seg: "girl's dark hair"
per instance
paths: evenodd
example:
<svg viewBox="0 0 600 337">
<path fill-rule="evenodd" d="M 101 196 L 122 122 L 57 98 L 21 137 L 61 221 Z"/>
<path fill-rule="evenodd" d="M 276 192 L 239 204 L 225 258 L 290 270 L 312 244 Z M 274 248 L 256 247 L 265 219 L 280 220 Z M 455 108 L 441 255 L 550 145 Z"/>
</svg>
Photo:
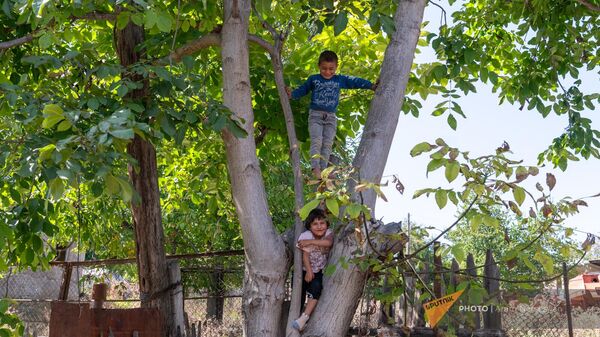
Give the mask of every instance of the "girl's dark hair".
<svg viewBox="0 0 600 337">
<path fill-rule="evenodd" d="M 319 208 L 314 208 L 316 209 L 311 210 L 306 219 L 304 224 L 306 229 L 310 231 L 310 226 L 314 220 L 325 220 L 326 223 L 329 228 L 329 221 L 326 214 L 324 210 Z"/>
<path fill-rule="evenodd" d="M 338 57 L 336 53 L 332 51 L 328 50 L 326 50 L 321 53 L 319 57 L 318 64 L 320 64 L 323 62 L 335 62 L 337 65 L 338 59 Z"/>
</svg>

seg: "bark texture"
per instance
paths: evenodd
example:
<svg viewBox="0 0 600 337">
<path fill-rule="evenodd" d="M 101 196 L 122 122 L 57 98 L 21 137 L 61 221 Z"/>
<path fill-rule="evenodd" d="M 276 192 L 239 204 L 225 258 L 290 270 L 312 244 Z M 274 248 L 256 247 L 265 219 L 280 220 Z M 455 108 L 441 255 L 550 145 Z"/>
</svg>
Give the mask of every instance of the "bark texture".
<svg viewBox="0 0 600 337">
<path fill-rule="evenodd" d="M 249 77 L 248 38 L 248 23 L 250 11 L 250 0 L 225 0 L 224 5 L 224 21 L 221 35 L 223 79 L 223 95 L 224 103 L 242 121 L 248 137 L 238 139 L 225 129 L 222 134 L 226 147 L 227 162 L 232 188 L 233 199 L 241 226 L 246 250 L 243 307 L 245 336 L 277 336 L 283 301 L 285 294 L 286 265 L 287 257 L 283 241 L 277 233 L 269 215 L 265 191 L 258 160 L 253 136 L 254 130 Z"/>
<path fill-rule="evenodd" d="M 163 319 L 164 332 L 168 336 L 174 336 L 174 331 L 172 312 L 172 305 L 169 288 L 170 284 L 164 248 L 164 235 L 162 226 L 156 157 L 154 145 L 136 135 L 127 148 L 128 154 L 137 161 L 137 165 L 129 165 L 129 175 L 135 189 L 141 198 L 140 203 L 132 202 L 131 206 L 135 225 L 136 254 L 142 307 L 155 307 L 160 309 Z M 135 48 L 144 41 L 144 28 L 130 23 L 122 30 L 115 30 L 115 41 L 117 53 L 123 66 L 127 67 L 141 60 L 144 56 L 142 51 Z M 131 100 L 144 101 L 148 96 L 148 82 L 139 76 L 128 75 L 132 72 L 127 72 L 122 76 L 128 76 L 131 80 L 144 83 L 143 88 L 130 92 L 126 98 Z"/>
<path fill-rule="evenodd" d="M 386 50 L 381 70 L 380 84 L 371 103 L 363 134 L 353 165 L 359 169 L 360 179 L 379 183 L 386 163 L 401 109 L 419 36 L 426 0 L 402 0 L 399 4 L 394 17 L 396 29 Z M 345 336 L 361 296 L 367 275 L 351 265 L 347 270 L 338 266 L 333 276 L 325 278 L 323 294 L 302 336 L 311 336 L 330 337 Z M 350 257 L 357 246 L 351 231 L 345 231 L 339 235 L 332 250 L 329 263 L 337 263 L 340 257 Z M 373 191 L 364 193 L 364 203 L 374 210 L 376 195 Z"/>
</svg>

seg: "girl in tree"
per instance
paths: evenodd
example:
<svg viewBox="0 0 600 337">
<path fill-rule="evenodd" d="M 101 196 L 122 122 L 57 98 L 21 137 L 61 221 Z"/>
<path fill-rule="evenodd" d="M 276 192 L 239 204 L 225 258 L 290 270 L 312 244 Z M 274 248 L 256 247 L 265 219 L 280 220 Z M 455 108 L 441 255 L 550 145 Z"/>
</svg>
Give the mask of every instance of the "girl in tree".
<svg viewBox="0 0 600 337">
<path fill-rule="evenodd" d="M 323 270 L 327 262 L 329 252 L 333 244 L 333 233 L 329 228 L 329 223 L 325 211 L 316 207 L 310 212 L 305 221 L 305 226 L 307 230 L 302 233 L 298 239 L 297 247 L 302 250 L 303 272 L 302 296 L 304 304 L 305 297 L 308 296 L 308 301 L 301 316 L 292 323 L 292 326 L 301 332 L 316 306 L 322 290 Z"/>
</svg>

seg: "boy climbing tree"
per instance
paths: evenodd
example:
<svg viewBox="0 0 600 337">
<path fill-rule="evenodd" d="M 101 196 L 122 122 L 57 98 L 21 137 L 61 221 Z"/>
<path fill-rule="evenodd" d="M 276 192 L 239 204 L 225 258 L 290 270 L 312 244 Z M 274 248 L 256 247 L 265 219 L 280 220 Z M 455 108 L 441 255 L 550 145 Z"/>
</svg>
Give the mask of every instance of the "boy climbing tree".
<svg viewBox="0 0 600 337">
<path fill-rule="evenodd" d="M 339 100 L 340 89 L 367 89 L 376 90 L 377 84 L 358 77 L 336 74 L 338 63 L 338 58 L 335 52 L 326 50 L 320 54 L 318 63 L 319 73 L 309 76 L 305 83 L 293 91 L 289 88 L 285 88 L 290 99 L 299 99 L 311 92 L 311 99 L 308 124 L 309 128 L 311 165 L 313 175 L 316 179 L 320 179 L 322 170 L 328 166 L 334 138 L 336 133 L 337 121 L 336 113 Z"/>
</svg>

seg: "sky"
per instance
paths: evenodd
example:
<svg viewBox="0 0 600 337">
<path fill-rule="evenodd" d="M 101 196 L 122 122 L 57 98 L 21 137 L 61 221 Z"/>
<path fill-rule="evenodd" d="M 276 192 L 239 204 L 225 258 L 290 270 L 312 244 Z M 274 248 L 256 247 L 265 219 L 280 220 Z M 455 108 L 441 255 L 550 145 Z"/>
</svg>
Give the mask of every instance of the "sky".
<svg viewBox="0 0 600 337">
<path fill-rule="evenodd" d="M 447 114 L 437 117 L 430 116 L 434 106 L 441 101 L 442 97 L 430 97 L 424 104 L 419 118 L 401 114 L 381 183 L 389 182 L 389 186 L 382 189 L 389 202 L 378 199 L 376 209 L 376 216 L 385 222 L 406 220 L 409 214 L 412 223 L 444 229 L 456 219 L 457 209 L 451 202 L 441 211 L 437 206 L 433 196 L 413 199 L 413 194 L 416 190 L 428 187 L 459 188 L 458 178 L 452 185 L 445 180 L 443 167 L 426 177 L 426 168 L 429 158 L 428 154 L 413 158 L 408 154 L 415 144 L 425 141 L 432 143 L 440 136 L 449 145 L 471 153 L 471 157 L 493 153 L 505 141 L 509 144 L 513 153 L 510 158 L 523 161 L 523 165 L 537 165 L 537 155 L 546 149 L 554 138 L 560 135 L 568 123 L 567 116 L 557 116 L 552 113 L 544 119 L 537 111 L 524 109 L 519 111 L 519 107 L 507 104 L 499 105 L 497 96 L 491 92 L 491 87 L 483 84 L 477 84 L 477 92 L 457 100 L 468 119 L 458 118 L 457 131 L 451 130 L 446 121 Z M 552 192 L 553 199 L 557 200 L 567 196 L 579 198 L 600 193 L 600 183 L 596 176 L 600 173 L 600 160 L 592 157 L 578 162 L 569 162 L 567 170 L 563 172 L 548 163 L 540 169 L 540 174 L 524 186 L 531 191 L 535 191 L 535 181 L 545 186 L 546 173 L 550 172 L 556 176 L 557 182 Z M 589 207 L 580 207 L 580 212 L 564 221 L 564 225 L 583 231 L 600 235 L 600 198 L 585 199 Z M 427 6 L 424 19 L 431 22 L 428 31 L 435 31 L 440 15 L 440 10 L 432 6 Z M 597 74 L 585 73 L 583 82 L 589 93 L 598 79 Z M 416 59 L 417 63 L 431 61 L 434 56 L 430 49 L 423 49 Z M 596 129 L 600 129 L 600 119 L 596 111 L 585 110 L 582 116 L 592 119 Z M 405 187 L 405 192 L 401 196 L 392 185 L 392 175 L 396 175 Z M 577 238 L 584 240 L 586 234 L 578 233 Z M 449 22 L 452 8 L 447 8 Z"/>
</svg>

